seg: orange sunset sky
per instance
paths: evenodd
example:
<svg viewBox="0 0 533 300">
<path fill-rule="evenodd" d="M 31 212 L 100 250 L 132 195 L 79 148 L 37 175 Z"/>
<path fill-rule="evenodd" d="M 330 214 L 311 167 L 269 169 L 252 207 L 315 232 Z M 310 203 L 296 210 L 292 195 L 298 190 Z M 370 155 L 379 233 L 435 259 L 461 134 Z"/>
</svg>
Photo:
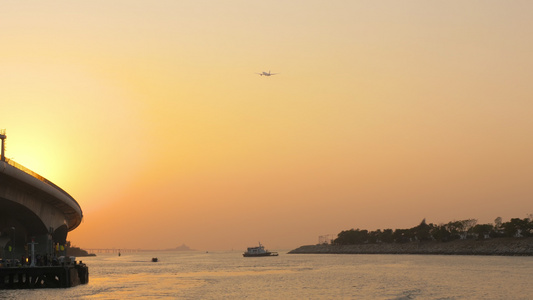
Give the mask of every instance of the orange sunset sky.
<svg viewBox="0 0 533 300">
<path fill-rule="evenodd" d="M 198 250 L 241 250 L 260 241 L 271 249 L 289 249 L 318 242 L 318 236 L 349 229 L 408 228 L 418 225 L 424 217 L 431 224 L 471 218 L 490 224 L 498 215 L 505 220 L 533 213 L 533 1 L 410 1 L 320 1 L 316 0 L 224 1 L 15 1 L 0 1 L 0 128 L 7 129 L 7 157 L 44 176 L 71 194 L 83 208 L 84 220 L 67 238 L 82 248 L 126 248 L 165 249 L 185 244 Z M 278 75 L 267 77 L 255 74 L 270 70 Z"/>
</svg>

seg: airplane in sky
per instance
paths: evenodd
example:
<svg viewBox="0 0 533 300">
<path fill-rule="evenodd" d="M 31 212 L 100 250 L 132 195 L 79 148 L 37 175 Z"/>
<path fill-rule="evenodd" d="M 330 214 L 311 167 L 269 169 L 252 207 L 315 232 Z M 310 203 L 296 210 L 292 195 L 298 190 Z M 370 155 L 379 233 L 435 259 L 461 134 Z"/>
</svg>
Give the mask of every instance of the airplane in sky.
<svg viewBox="0 0 533 300">
<path fill-rule="evenodd" d="M 261 76 L 269 76 L 279 74 L 277 73 L 271 73 L 270 70 L 268 72 L 264 72 L 264 71 L 261 73 L 256 73 L 259 74 Z"/>
</svg>

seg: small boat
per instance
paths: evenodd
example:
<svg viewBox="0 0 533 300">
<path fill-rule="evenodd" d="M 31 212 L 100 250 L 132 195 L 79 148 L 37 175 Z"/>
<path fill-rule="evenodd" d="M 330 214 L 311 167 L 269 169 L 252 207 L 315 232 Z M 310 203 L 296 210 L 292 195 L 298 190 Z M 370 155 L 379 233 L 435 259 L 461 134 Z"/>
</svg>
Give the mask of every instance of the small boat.
<svg viewBox="0 0 533 300">
<path fill-rule="evenodd" d="M 152 260 L 152 262 L 158 262 L 158 258 L 157 257 L 153 257 Z"/>
<path fill-rule="evenodd" d="M 278 256 L 278 253 L 276 252 L 271 252 L 267 250 L 264 249 L 264 247 L 260 242 L 258 247 L 248 247 L 246 252 L 243 253 L 243 256 L 246 257 L 252 257 L 271 256 Z"/>
</svg>

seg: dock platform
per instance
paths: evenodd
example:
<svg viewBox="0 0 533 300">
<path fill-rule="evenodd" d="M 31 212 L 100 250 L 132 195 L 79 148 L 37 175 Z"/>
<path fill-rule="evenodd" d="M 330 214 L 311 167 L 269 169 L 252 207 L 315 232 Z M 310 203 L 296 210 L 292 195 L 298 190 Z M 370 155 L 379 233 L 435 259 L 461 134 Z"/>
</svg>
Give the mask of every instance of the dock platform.
<svg viewBox="0 0 533 300">
<path fill-rule="evenodd" d="M 39 266 L 31 267 L 27 266 L 17 267 L 0 267 L 0 289 L 27 289 L 50 288 L 64 288 L 73 287 L 82 284 L 87 284 L 89 280 L 89 276 L 88 267 L 80 261 L 80 263 L 72 262 L 74 263 L 64 264 L 57 266 Z"/>
</svg>

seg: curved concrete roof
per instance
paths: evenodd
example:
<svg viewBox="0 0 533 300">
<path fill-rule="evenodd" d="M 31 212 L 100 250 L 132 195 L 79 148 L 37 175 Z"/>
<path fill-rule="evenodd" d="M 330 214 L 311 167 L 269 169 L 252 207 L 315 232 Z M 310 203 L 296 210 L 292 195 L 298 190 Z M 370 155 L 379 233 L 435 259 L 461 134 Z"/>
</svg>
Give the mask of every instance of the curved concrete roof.
<svg viewBox="0 0 533 300">
<path fill-rule="evenodd" d="M 72 197 L 66 192 L 51 182 L 43 178 L 40 179 L 25 172 L 3 161 L 0 161 L 0 172 L 11 178 L 28 185 L 34 189 L 39 193 L 41 193 L 43 201 L 45 201 L 59 209 L 65 216 L 69 231 L 74 229 L 79 226 L 83 218 L 83 214 L 80 206 L 73 197 Z"/>
</svg>

